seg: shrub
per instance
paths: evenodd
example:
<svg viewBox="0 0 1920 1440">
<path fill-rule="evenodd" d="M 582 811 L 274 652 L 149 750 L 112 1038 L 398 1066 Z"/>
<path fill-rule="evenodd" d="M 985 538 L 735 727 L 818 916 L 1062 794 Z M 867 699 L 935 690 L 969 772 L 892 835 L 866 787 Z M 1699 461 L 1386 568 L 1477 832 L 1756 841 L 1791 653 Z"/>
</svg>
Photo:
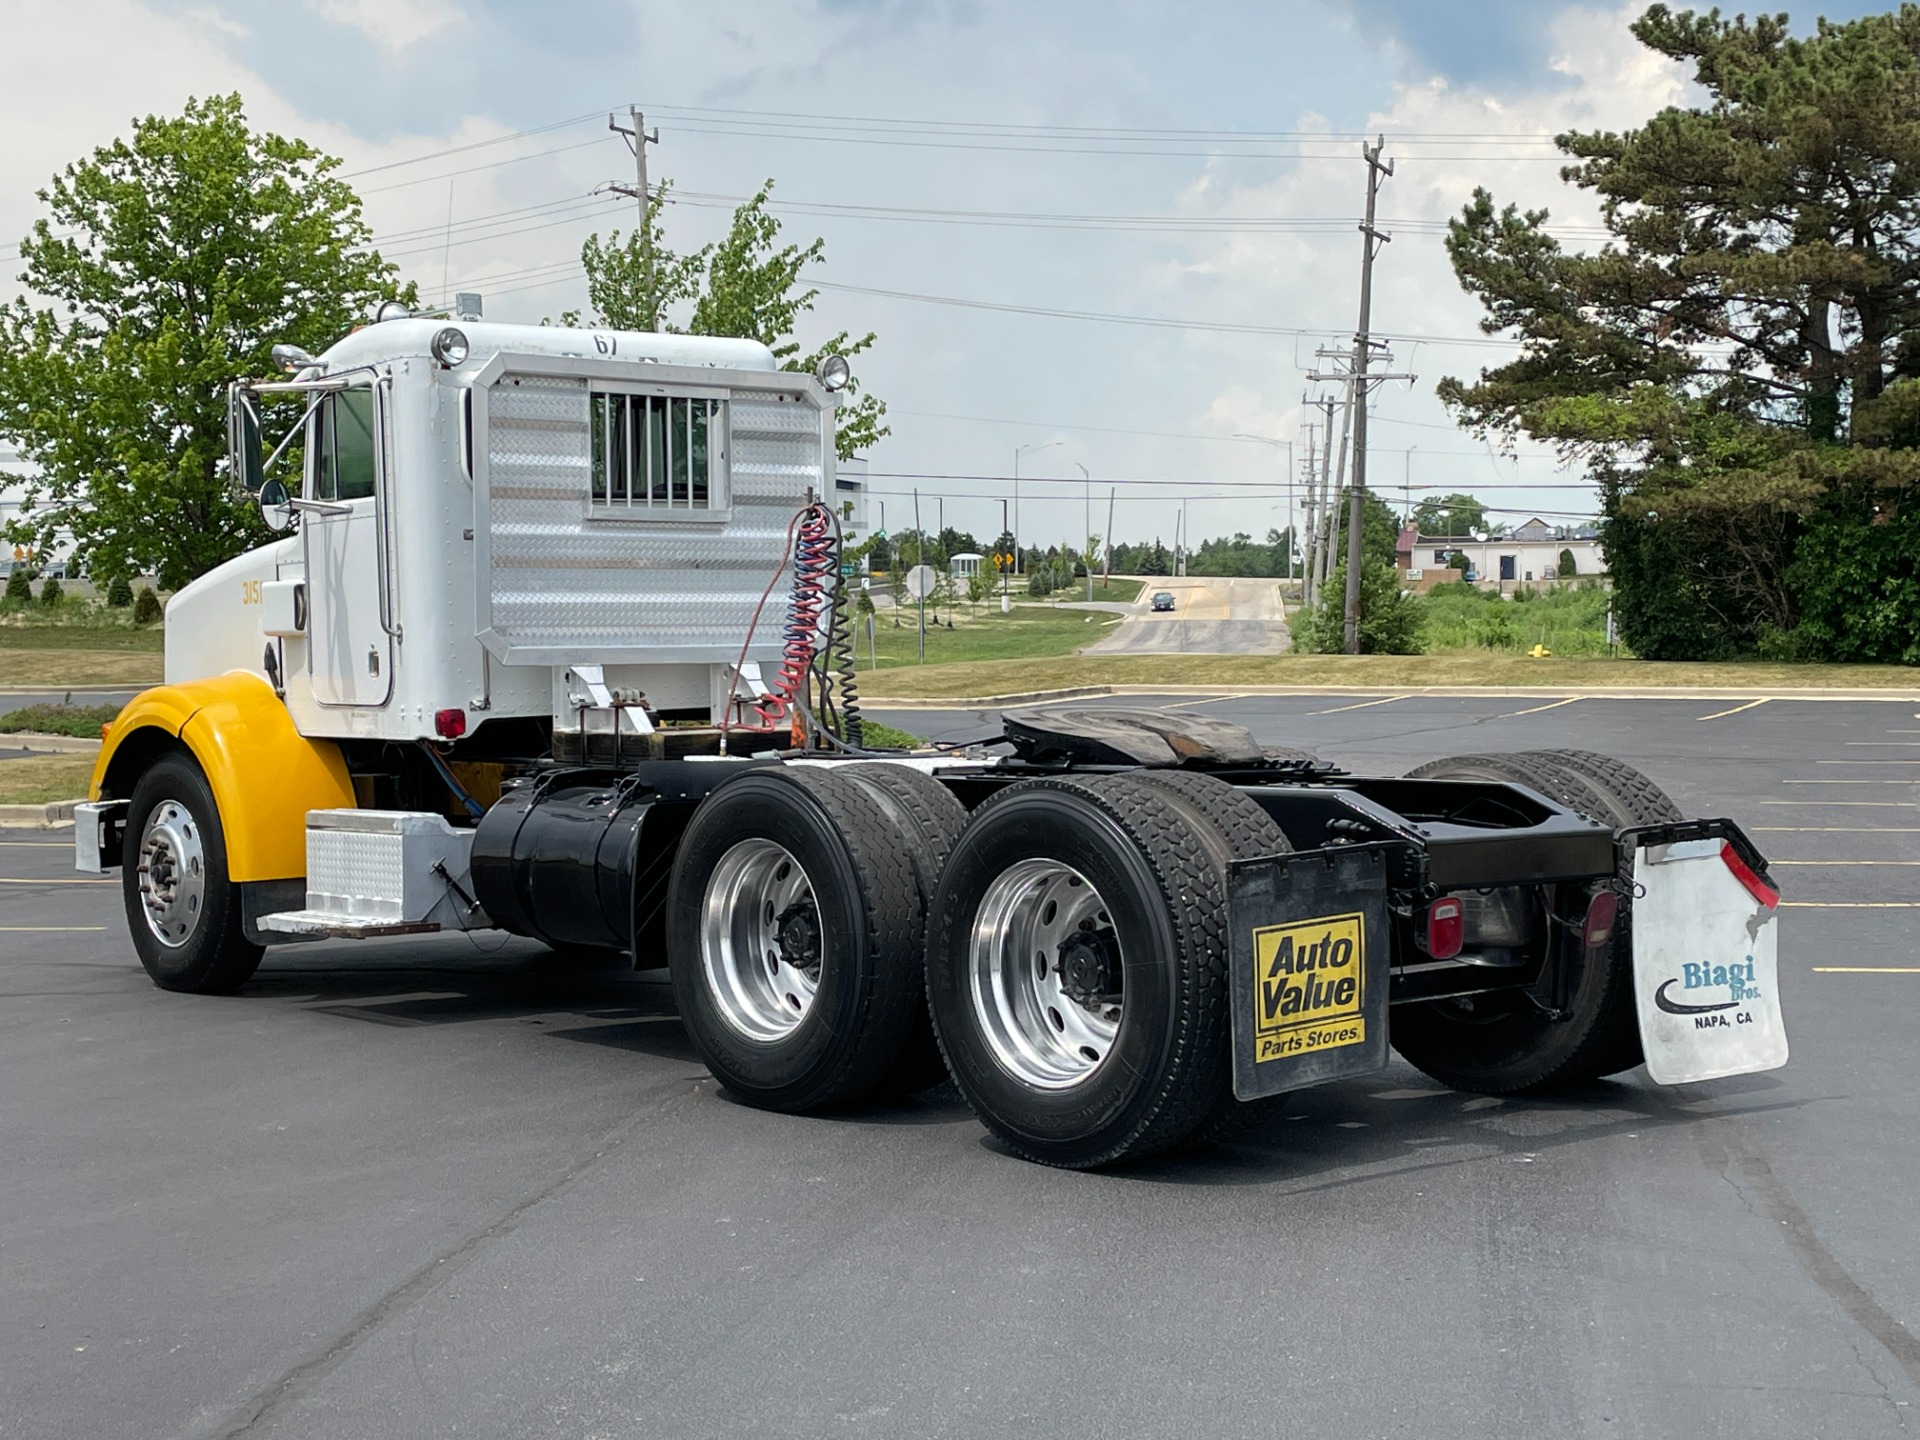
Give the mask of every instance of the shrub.
<svg viewBox="0 0 1920 1440">
<path fill-rule="evenodd" d="M 1029 576 L 1027 589 L 1030 596 L 1037 597 L 1045 597 L 1052 593 L 1054 587 L 1049 568 L 1043 566 L 1032 571 Z"/>
<path fill-rule="evenodd" d="M 125 609 L 133 604 L 134 596 L 131 584 L 124 574 L 115 576 L 109 584 L 106 596 L 106 603 L 110 608 Z"/>
<path fill-rule="evenodd" d="M 20 606 L 30 603 L 32 599 L 31 581 L 26 570 L 23 566 L 16 565 L 10 572 L 5 588 L 4 601 L 11 607 Z"/>
<path fill-rule="evenodd" d="M 1361 621 L 1358 635 L 1362 654 L 1422 654 L 1421 613 L 1414 599 L 1399 590 L 1400 570 L 1390 562 L 1366 561 L 1361 574 Z M 1321 599 L 1312 610 L 1297 612 L 1291 625 L 1294 648 L 1309 653 L 1341 653 L 1344 649 L 1345 567 L 1344 560 L 1329 578 Z"/>
<path fill-rule="evenodd" d="M 48 609 L 55 609 L 60 605 L 63 594 L 62 586 L 57 578 L 50 577 L 45 580 L 39 597 L 41 605 Z"/>
<path fill-rule="evenodd" d="M 138 592 L 134 602 L 132 619 L 135 625 L 147 625 L 162 620 L 165 611 L 154 590 L 150 587 L 143 586 Z"/>
<path fill-rule="evenodd" d="M 1565 579 L 1575 577 L 1578 572 L 1574 555 L 1570 548 L 1563 548 L 1558 557 L 1558 574 L 1560 578 Z"/>
</svg>

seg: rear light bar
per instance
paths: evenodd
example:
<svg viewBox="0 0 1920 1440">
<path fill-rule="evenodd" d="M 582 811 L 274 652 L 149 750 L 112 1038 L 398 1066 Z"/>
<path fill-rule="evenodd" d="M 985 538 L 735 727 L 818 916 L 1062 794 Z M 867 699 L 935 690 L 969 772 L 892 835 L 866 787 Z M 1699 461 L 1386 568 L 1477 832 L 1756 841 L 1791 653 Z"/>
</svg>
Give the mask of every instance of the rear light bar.
<svg viewBox="0 0 1920 1440">
<path fill-rule="evenodd" d="M 1775 908 L 1779 902 L 1779 892 L 1759 876 L 1757 872 L 1742 859 L 1730 842 L 1723 842 L 1720 853 L 1723 861 L 1734 876 L 1760 904 L 1769 909 Z"/>
<path fill-rule="evenodd" d="M 1428 907 L 1426 919 L 1426 939 L 1428 952 L 1434 960 L 1446 960 L 1457 956 L 1464 945 L 1464 908 L 1459 898 L 1443 897 L 1433 901 Z"/>
</svg>

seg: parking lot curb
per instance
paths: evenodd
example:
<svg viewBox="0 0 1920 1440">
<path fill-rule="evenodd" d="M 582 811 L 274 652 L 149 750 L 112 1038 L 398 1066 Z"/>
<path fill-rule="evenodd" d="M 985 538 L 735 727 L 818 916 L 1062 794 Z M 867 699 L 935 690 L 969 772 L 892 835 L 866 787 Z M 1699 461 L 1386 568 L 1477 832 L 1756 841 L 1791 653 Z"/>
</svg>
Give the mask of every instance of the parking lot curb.
<svg viewBox="0 0 1920 1440">
<path fill-rule="evenodd" d="M 0 805 L 0 828 L 49 829 L 73 823 L 76 806 L 83 802 L 79 798 L 37 805 L 21 804 Z"/>
<path fill-rule="evenodd" d="M 1762 688 L 1671 686 L 1609 687 L 1528 686 L 1383 686 L 1119 684 L 991 696 L 919 697 L 861 696 L 863 707 L 879 710 L 941 710 L 987 708 L 1103 696 L 1171 696 L 1231 698 L 1293 697 L 1395 697 L 1713 701 L 1740 700 L 1885 702 L 1920 705 L 1920 689 L 1788 687 Z"/>
<path fill-rule="evenodd" d="M 97 754 L 103 742 L 95 739 L 25 732 L 0 734 L 0 749 L 19 749 L 39 753 Z"/>
</svg>

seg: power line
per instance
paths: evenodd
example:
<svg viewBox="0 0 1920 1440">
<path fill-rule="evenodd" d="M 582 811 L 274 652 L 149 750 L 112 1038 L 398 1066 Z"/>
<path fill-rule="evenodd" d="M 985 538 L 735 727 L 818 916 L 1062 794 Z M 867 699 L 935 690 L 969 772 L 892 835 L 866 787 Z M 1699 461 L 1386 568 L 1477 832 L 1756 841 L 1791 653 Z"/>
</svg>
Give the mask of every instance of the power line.
<svg viewBox="0 0 1920 1440">
<path fill-rule="evenodd" d="M 482 140 L 429 152 L 405 159 L 338 173 L 335 178 L 350 179 L 365 175 L 380 173 L 453 155 L 467 153 L 524 138 L 574 126 L 597 119 L 602 112 L 597 110 L 585 114 Z"/>
</svg>

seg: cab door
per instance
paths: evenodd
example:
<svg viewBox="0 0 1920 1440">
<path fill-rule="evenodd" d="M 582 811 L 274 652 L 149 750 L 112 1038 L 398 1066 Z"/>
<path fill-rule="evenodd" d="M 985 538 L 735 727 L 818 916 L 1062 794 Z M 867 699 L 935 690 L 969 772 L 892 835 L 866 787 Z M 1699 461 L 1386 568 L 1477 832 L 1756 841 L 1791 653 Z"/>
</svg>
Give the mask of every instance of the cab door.
<svg viewBox="0 0 1920 1440">
<path fill-rule="evenodd" d="M 313 696 L 320 704 L 335 706 L 382 706 L 391 698 L 393 649 L 389 626 L 382 487 L 384 468 L 381 397 L 371 388 L 350 388 L 330 393 L 320 403 L 311 422 L 306 498 L 320 504 L 302 507 L 309 614 L 308 655 Z"/>
</svg>

